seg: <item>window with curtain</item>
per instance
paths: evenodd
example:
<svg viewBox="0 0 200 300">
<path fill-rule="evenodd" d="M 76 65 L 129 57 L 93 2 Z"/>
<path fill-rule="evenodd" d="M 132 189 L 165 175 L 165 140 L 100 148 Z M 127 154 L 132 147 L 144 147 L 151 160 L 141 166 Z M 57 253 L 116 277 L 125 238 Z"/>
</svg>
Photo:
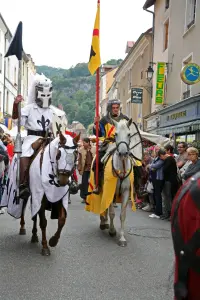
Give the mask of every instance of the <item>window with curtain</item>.
<svg viewBox="0 0 200 300">
<path fill-rule="evenodd" d="M 164 25 L 164 51 L 168 48 L 168 44 L 169 34 L 169 21 L 168 19 Z"/>
<path fill-rule="evenodd" d="M 195 0 L 187 0 L 186 9 L 186 26 L 185 30 L 187 30 L 195 23 L 196 15 L 196 9 L 197 1 Z"/>
<path fill-rule="evenodd" d="M 170 0 L 165 0 L 165 9 L 167 10 L 168 9 L 170 4 Z"/>
</svg>

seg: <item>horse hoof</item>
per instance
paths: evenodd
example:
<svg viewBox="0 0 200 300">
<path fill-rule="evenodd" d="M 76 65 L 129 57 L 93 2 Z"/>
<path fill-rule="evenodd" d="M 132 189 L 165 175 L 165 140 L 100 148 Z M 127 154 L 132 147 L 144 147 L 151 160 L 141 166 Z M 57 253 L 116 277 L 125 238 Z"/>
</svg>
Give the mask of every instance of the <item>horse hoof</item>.
<svg viewBox="0 0 200 300">
<path fill-rule="evenodd" d="M 109 229 L 109 224 L 100 224 L 100 229 L 103 230 Z"/>
<path fill-rule="evenodd" d="M 118 245 L 122 247 L 126 247 L 127 245 L 127 241 L 120 241 L 119 240 Z"/>
<path fill-rule="evenodd" d="M 109 234 L 111 237 L 115 237 L 116 235 L 116 230 L 112 232 L 109 232 Z"/>
<path fill-rule="evenodd" d="M 55 247 L 56 246 L 58 242 L 58 238 L 57 238 L 54 236 L 50 238 L 49 243 L 50 248 L 51 247 Z"/>
<path fill-rule="evenodd" d="M 42 256 L 50 256 L 51 253 L 50 252 L 49 248 L 42 248 L 42 251 L 41 252 Z"/>
<path fill-rule="evenodd" d="M 38 243 L 39 241 L 37 234 L 36 236 L 32 236 L 31 241 L 31 243 Z"/>
<path fill-rule="evenodd" d="M 19 235 L 26 235 L 26 229 L 22 228 L 20 228 Z"/>
</svg>

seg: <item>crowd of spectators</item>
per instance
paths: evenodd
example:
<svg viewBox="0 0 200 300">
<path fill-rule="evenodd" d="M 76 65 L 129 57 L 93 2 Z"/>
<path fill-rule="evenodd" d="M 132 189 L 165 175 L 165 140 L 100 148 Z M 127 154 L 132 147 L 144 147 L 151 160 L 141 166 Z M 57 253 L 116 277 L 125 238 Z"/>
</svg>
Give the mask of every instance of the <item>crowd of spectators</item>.
<svg viewBox="0 0 200 300">
<path fill-rule="evenodd" d="M 154 147 L 153 151 L 145 151 L 142 164 L 143 174 L 142 189 L 144 190 L 143 197 L 137 199 L 137 206 L 143 210 L 151 213 L 148 217 L 166 220 L 170 220 L 170 215 L 172 203 L 175 195 L 182 183 L 196 173 L 200 171 L 200 162 L 198 149 L 189 146 L 184 142 L 180 142 L 177 146 L 177 150 L 178 154 L 175 154 L 174 147 L 171 145 L 167 145 L 163 148 L 156 146 Z"/>
</svg>

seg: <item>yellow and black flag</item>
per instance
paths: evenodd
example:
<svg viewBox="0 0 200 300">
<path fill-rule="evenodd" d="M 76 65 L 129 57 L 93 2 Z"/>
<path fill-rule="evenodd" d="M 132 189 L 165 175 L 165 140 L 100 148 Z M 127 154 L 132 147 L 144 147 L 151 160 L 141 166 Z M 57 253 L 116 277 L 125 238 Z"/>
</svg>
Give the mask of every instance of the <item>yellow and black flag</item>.
<svg viewBox="0 0 200 300">
<path fill-rule="evenodd" d="M 99 35 L 100 29 L 100 0 L 98 0 L 97 7 L 97 11 L 94 28 L 93 33 L 91 49 L 89 62 L 88 64 L 88 68 L 92 76 L 94 74 L 97 69 L 101 66 L 100 49 L 100 39 Z"/>
</svg>

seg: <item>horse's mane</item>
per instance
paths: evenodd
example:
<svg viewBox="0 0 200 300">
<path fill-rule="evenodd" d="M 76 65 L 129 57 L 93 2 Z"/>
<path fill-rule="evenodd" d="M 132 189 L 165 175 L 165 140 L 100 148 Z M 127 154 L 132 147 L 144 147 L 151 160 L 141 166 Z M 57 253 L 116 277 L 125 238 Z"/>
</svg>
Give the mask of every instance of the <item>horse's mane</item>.
<svg viewBox="0 0 200 300">
<path fill-rule="evenodd" d="M 117 123 L 117 127 L 123 129 L 128 129 L 127 125 L 127 121 L 123 119 L 121 120 Z"/>
</svg>

